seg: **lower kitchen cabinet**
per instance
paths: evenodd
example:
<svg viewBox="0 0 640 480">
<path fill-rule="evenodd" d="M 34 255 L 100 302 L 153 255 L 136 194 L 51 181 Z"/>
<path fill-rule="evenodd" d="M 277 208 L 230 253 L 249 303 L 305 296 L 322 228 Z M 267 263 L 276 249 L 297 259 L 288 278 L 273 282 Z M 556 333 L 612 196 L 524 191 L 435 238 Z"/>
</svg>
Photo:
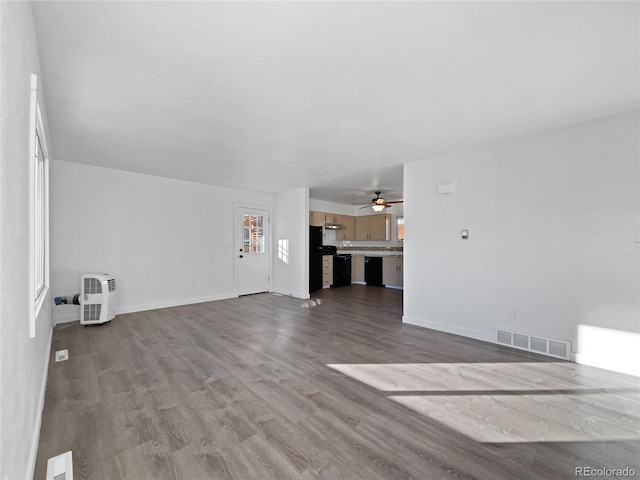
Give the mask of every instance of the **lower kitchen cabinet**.
<svg viewBox="0 0 640 480">
<path fill-rule="evenodd" d="M 364 283 L 364 255 L 352 255 L 352 283 Z"/>
<path fill-rule="evenodd" d="M 323 288 L 329 288 L 333 283 L 333 255 L 323 255 Z"/>
<path fill-rule="evenodd" d="M 390 286 L 403 287 L 403 256 L 385 256 L 383 259 L 383 285 Z"/>
</svg>

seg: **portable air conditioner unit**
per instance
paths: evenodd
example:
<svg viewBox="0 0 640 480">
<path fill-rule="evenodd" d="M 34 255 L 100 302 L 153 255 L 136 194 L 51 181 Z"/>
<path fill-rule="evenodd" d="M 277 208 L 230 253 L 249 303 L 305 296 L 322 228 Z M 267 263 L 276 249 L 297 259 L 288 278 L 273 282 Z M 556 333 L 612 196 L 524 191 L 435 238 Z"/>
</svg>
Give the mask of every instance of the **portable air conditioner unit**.
<svg viewBox="0 0 640 480">
<path fill-rule="evenodd" d="M 116 286 L 115 279 L 107 274 L 101 274 L 91 273 L 81 275 L 81 293 L 80 297 L 81 313 L 80 323 L 84 325 L 98 324 L 102 324 L 109 321 L 115 317 L 116 299 Z"/>
</svg>

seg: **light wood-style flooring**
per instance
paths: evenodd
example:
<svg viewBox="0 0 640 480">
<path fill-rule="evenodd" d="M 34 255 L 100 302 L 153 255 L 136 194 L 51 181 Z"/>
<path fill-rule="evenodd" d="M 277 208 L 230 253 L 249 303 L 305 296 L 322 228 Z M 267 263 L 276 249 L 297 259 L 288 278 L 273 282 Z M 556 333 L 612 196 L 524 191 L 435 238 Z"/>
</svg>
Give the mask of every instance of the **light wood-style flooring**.
<svg viewBox="0 0 640 480">
<path fill-rule="evenodd" d="M 318 292 L 308 301 L 268 294 L 118 316 L 103 326 L 60 325 L 54 333 L 52 351 L 69 348 L 70 360 L 50 365 L 35 479 L 45 479 L 46 459 L 72 449 L 75 479 L 362 479 L 573 479 L 576 467 L 605 468 L 633 468 L 640 476 L 640 399 L 638 378 L 556 360 L 401 323 L 403 291 L 355 285 Z"/>
</svg>

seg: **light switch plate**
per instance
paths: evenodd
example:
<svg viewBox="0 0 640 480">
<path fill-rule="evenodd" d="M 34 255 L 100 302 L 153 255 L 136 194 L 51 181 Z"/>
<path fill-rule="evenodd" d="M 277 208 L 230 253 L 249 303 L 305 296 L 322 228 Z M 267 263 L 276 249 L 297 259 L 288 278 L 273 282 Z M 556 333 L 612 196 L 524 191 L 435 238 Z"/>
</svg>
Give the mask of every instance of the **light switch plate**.
<svg viewBox="0 0 640 480">
<path fill-rule="evenodd" d="M 437 193 L 441 195 L 448 194 L 454 192 L 455 189 L 453 184 L 441 184 L 437 186 Z"/>
</svg>

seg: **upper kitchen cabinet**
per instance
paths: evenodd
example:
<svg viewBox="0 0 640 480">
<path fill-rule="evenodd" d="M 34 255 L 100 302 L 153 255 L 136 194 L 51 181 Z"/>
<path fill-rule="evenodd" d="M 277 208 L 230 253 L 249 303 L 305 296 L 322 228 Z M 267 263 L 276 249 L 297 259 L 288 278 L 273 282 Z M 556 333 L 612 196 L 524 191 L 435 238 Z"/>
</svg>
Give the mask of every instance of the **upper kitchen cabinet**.
<svg viewBox="0 0 640 480">
<path fill-rule="evenodd" d="M 346 215 L 337 215 L 337 222 L 342 228 L 336 231 L 336 240 L 355 240 L 355 217 Z"/>
<path fill-rule="evenodd" d="M 380 240 L 385 241 L 391 240 L 391 215 L 374 215 L 370 216 L 370 240 Z"/>
<path fill-rule="evenodd" d="M 391 215 L 386 214 L 382 215 L 371 215 L 355 217 L 355 240 L 372 240 L 387 241 L 391 239 L 390 225 L 391 223 Z"/>
<path fill-rule="evenodd" d="M 340 224 L 340 219 L 342 216 L 338 214 L 330 213 L 325 213 L 325 219 L 326 223 L 335 225 Z"/>
<path fill-rule="evenodd" d="M 320 226 L 324 227 L 325 223 L 325 213 L 323 212 L 310 211 L 310 225 L 315 226 Z"/>
<path fill-rule="evenodd" d="M 309 211 L 310 225 L 315 226 L 321 226 L 326 230 L 336 230 L 335 240 L 355 240 L 355 217 L 351 216 L 324 212 Z"/>
</svg>

